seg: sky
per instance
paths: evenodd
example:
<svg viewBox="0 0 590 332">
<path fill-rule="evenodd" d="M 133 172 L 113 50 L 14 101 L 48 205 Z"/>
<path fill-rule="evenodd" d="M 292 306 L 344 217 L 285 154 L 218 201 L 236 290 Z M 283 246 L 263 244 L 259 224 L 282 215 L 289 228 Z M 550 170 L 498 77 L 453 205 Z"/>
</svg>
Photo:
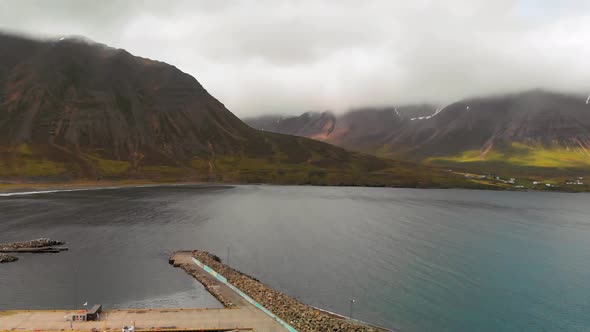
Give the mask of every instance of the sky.
<svg viewBox="0 0 590 332">
<path fill-rule="evenodd" d="M 345 111 L 357 107 L 430 103 L 445 104 L 462 98 L 519 91 L 536 88 L 590 94 L 590 1 L 584 0 L 312 0 L 227 0 L 170 0 L 166 1 L 136 0 L 0 0 L 0 30 L 54 38 L 77 34 L 117 48 L 123 48 L 136 55 L 167 62 L 192 75 L 212 94 L 237 115 L 243 117 L 264 114 L 297 114 L 311 110 Z"/>
</svg>

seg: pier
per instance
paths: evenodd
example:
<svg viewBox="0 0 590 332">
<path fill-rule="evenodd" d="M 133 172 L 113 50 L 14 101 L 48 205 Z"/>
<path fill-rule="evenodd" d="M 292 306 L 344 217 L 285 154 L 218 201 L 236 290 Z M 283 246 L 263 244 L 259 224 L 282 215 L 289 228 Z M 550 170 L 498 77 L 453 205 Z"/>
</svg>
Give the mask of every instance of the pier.
<svg viewBox="0 0 590 332">
<path fill-rule="evenodd" d="M 136 332 L 151 331 L 239 331 L 280 332 L 314 331 L 318 330 L 367 332 L 388 331 L 382 328 L 336 315 L 305 305 L 286 295 L 271 289 L 256 280 L 242 274 L 221 263 L 217 257 L 202 251 L 176 252 L 170 259 L 170 263 L 184 270 L 203 284 L 205 288 L 223 304 L 226 308 L 190 308 L 168 309 L 161 308 L 116 310 L 103 310 L 98 320 L 72 321 L 71 316 L 79 314 L 79 310 L 0 310 L 0 332 L 18 331 L 23 332 L 65 332 L 69 331 L 84 332 L 121 331 L 124 326 L 134 326 Z M 272 292 L 273 299 L 269 302 L 257 297 L 253 289 L 265 291 L 267 299 Z"/>
</svg>

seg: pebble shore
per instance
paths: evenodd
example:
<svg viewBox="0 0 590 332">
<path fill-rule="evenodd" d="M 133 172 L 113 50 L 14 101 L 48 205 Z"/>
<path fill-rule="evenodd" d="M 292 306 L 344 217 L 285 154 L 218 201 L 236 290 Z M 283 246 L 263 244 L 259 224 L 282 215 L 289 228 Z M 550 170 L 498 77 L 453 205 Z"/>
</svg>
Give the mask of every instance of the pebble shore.
<svg viewBox="0 0 590 332">
<path fill-rule="evenodd" d="M 225 265 L 221 263 L 218 257 L 204 251 L 196 250 L 191 252 L 195 258 L 207 265 L 217 272 L 222 275 L 232 284 L 295 328 L 299 331 L 307 332 L 324 331 L 382 332 L 389 330 L 351 321 L 306 305 L 291 297 L 263 284 L 257 280 Z M 219 294 L 215 294 L 215 288 L 208 286 L 210 279 L 192 267 L 185 264 L 180 266 L 188 273 L 192 275 L 225 306 L 227 301 Z"/>
</svg>

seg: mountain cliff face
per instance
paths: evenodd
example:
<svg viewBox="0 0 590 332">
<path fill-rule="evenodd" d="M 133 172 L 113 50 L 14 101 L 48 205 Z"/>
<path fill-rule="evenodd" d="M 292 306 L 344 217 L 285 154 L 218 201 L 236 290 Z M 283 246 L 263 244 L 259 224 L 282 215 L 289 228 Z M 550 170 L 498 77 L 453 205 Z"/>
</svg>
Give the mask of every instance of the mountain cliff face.
<svg viewBox="0 0 590 332">
<path fill-rule="evenodd" d="M 95 152 L 108 159 L 129 161 L 136 166 L 142 162 L 153 163 L 175 164 L 197 156 L 209 155 L 213 150 L 219 153 L 233 153 L 250 130 L 207 92 L 195 79 L 167 64 L 135 57 L 125 51 L 77 40 L 65 40 L 42 43 L 3 35 L 0 40 L 0 84 L 2 98 L 0 106 L 0 142 L 11 147 L 26 144 L 45 148 L 64 157 L 77 159 L 80 154 Z"/>
<path fill-rule="evenodd" d="M 457 164 L 508 163 L 516 166 L 558 168 L 590 168 L 590 106 L 586 97 L 536 90 L 523 93 L 491 97 L 467 99 L 443 107 L 421 106 L 422 112 L 407 113 L 401 108 L 369 109 L 357 110 L 338 116 L 331 114 L 330 131 L 305 132 L 304 136 L 318 139 L 351 149 L 386 156 L 444 164 Z M 288 125 L 288 132 L 280 123 L 297 124 L 303 122 L 304 117 L 282 119 L 275 125 L 264 129 L 279 132 L 287 132 L 299 135 L 298 128 Z M 256 119 L 245 119 L 248 124 L 259 127 Z M 316 125 L 312 128 L 324 128 Z"/>
<path fill-rule="evenodd" d="M 287 117 L 271 115 L 244 119 L 248 124 L 253 127 L 261 130 L 286 134 L 290 135 L 301 136 L 320 139 L 325 139 L 331 135 L 336 123 L 336 117 L 330 112 L 307 112 L 299 116 Z"/>
<path fill-rule="evenodd" d="M 430 105 L 416 105 L 414 106 L 375 108 L 367 108 L 357 109 L 338 116 L 329 111 L 323 112 L 308 112 L 301 115 L 288 117 L 271 115 L 258 117 L 245 118 L 244 121 L 252 127 L 268 131 L 307 137 L 324 141 L 350 149 L 373 153 L 387 142 L 392 133 L 402 128 L 409 119 L 416 117 L 424 117 L 433 113 L 437 107 Z"/>
<path fill-rule="evenodd" d="M 412 164 L 380 159 L 372 156 L 355 153 L 314 140 L 256 130 L 243 123 L 205 90 L 196 79 L 168 64 L 134 56 L 125 51 L 81 39 L 46 40 L 42 41 L 0 34 L 0 180 L 39 179 L 67 180 L 72 179 L 103 179 L 149 178 L 165 181 L 180 180 L 206 180 L 240 182 L 254 182 L 412 186 L 461 186 L 465 182 L 433 168 L 418 168 Z"/>
</svg>

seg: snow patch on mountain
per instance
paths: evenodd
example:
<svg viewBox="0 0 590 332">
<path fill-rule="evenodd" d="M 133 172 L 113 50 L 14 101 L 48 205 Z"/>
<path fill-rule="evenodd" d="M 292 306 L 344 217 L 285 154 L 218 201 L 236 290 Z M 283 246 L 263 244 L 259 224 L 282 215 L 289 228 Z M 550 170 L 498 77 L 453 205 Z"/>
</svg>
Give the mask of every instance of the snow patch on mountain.
<svg viewBox="0 0 590 332">
<path fill-rule="evenodd" d="M 446 107 L 445 105 L 445 107 L 441 107 L 437 108 L 433 114 L 428 116 L 424 116 L 412 118 L 410 120 L 414 121 L 415 120 L 425 120 L 430 119 L 434 117 L 443 111 Z"/>
</svg>

